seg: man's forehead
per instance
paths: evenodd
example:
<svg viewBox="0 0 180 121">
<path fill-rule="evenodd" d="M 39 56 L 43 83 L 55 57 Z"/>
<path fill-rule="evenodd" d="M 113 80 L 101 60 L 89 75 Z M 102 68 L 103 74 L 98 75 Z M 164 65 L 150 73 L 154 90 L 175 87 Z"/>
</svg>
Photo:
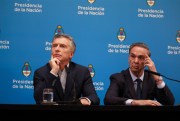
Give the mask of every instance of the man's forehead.
<svg viewBox="0 0 180 121">
<path fill-rule="evenodd" d="M 53 43 L 60 43 L 64 44 L 68 42 L 68 39 L 64 38 L 58 38 L 54 39 Z"/>
<path fill-rule="evenodd" d="M 131 50 L 130 55 L 141 56 L 146 56 L 147 55 L 147 51 L 132 51 Z"/>
<path fill-rule="evenodd" d="M 148 52 L 149 51 L 145 48 L 136 46 L 132 48 L 130 52 L 130 53 L 134 52 L 135 53 L 142 53 L 147 54 Z"/>
</svg>

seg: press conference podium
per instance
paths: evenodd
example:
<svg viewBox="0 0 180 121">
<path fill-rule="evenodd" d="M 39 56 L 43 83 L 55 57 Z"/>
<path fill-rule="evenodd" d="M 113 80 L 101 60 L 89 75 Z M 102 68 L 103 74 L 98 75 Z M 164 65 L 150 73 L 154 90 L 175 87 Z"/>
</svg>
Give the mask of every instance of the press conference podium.
<svg viewBox="0 0 180 121">
<path fill-rule="evenodd" d="M 59 104 L 61 105 L 54 104 L 50 105 L 50 104 L 45 105 L 39 104 L 41 105 L 33 104 L 0 104 L 1 118 L 3 117 L 6 119 L 13 119 L 18 117 L 19 119 L 20 120 L 25 118 L 21 118 L 23 117 L 27 117 L 26 119 L 34 119 L 38 117 L 44 119 L 42 120 L 53 119 L 62 119 L 58 121 L 69 120 L 83 120 L 85 116 L 87 121 L 88 120 L 92 120 L 97 121 L 104 119 L 103 120 L 110 118 L 115 119 L 120 118 L 118 119 L 124 118 L 126 119 L 131 118 L 129 119 L 137 117 L 137 114 L 141 113 L 143 116 L 151 120 L 161 119 L 162 121 L 162 117 L 170 120 L 171 119 L 176 119 L 180 117 L 180 106 L 161 106 L 157 107 L 147 106 L 112 106 L 114 105 L 106 106 L 102 105 L 98 106 L 86 106 L 69 104 L 67 105 Z"/>
</svg>

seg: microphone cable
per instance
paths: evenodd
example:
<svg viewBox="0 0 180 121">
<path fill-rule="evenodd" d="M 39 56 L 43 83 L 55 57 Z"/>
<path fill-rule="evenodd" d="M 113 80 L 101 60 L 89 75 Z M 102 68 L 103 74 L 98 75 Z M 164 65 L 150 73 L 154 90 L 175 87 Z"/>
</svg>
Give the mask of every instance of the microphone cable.
<svg viewBox="0 0 180 121">
<path fill-rule="evenodd" d="M 159 73 L 148 70 L 146 70 L 144 71 L 155 75 L 161 76 L 169 80 L 177 82 L 180 82 L 180 80 L 173 79 Z"/>
</svg>

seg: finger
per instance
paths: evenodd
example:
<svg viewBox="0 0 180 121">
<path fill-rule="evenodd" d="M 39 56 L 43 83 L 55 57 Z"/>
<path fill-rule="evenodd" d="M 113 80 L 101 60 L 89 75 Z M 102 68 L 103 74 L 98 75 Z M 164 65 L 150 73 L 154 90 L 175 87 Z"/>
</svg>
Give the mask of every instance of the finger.
<svg viewBox="0 0 180 121">
<path fill-rule="evenodd" d="M 51 55 L 51 61 L 53 59 L 53 55 Z"/>
<path fill-rule="evenodd" d="M 144 55 L 145 59 L 148 59 L 149 58 L 148 54 L 146 54 Z"/>
<path fill-rule="evenodd" d="M 56 58 L 53 59 L 56 64 L 59 65 L 60 63 L 60 61 Z"/>
<path fill-rule="evenodd" d="M 157 101 L 155 101 L 156 105 L 158 106 L 162 105 Z"/>
<path fill-rule="evenodd" d="M 147 64 L 149 63 L 149 58 L 145 58 L 144 63 Z"/>
<path fill-rule="evenodd" d="M 160 106 L 161 104 L 158 102 L 157 101 L 153 101 L 152 104 L 152 105 L 156 106 Z"/>
</svg>

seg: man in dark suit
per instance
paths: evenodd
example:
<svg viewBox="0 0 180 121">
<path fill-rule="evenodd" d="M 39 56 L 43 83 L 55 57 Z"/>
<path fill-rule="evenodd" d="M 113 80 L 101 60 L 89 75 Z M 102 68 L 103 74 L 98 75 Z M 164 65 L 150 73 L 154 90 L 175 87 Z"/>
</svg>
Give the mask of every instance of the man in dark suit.
<svg viewBox="0 0 180 121">
<path fill-rule="evenodd" d="M 99 105 L 100 101 L 99 97 L 98 97 L 94 87 L 93 84 L 88 68 L 73 62 L 71 60 L 74 54 L 76 47 L 75 43 L 72 37 L 68 35 L 62 34 L 56 34 L 53 39 L 52 44 L 52 50 L 50 62 L 35 71 L 34 74 L 33 82 L 34 86 L 34 98 L 37 104 L 41 104 L 43 100 L 43 89 L 46 88 L 52 88 L 54 93 L 54 97 L 53 101 L 56 102 L 65 101 L 69 102 L 72 101 L 79 100 L 82 105 Z"/>
<path fill-rule="evenodd" d="M 129 51 L 129 56 L 128 60 L 129 64 L 129 68 L 125 70 L 121 71 L 121 73 L 116 73 L 111 75 L 110 78 L 110 85 L 106 93 L 104 100 L 104 104 L 107 105 L 145 105 L 152 106 L 169 105 L 173 105 L 175 100 L 173 95 L 168 87 L 163 80 L 161 76 L 155 75 L 149 73 L 144 71 L 144 68 L 147 66 L 150 71 L 157 72 L 154 62 L 151 60 L 150 55 L 150 51 L 147 45 L 143 43 L 135 43 L 130 46 Z"/>
</svg>

